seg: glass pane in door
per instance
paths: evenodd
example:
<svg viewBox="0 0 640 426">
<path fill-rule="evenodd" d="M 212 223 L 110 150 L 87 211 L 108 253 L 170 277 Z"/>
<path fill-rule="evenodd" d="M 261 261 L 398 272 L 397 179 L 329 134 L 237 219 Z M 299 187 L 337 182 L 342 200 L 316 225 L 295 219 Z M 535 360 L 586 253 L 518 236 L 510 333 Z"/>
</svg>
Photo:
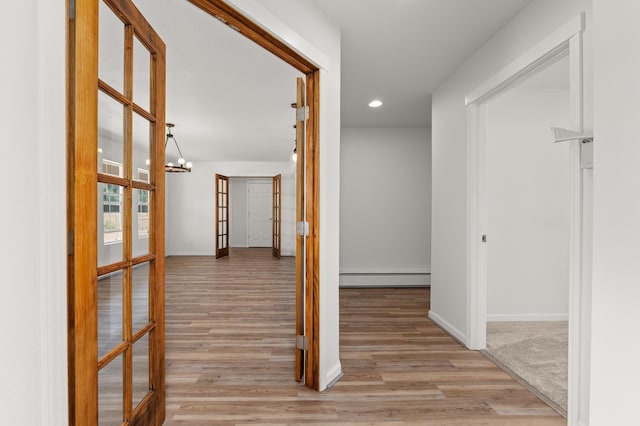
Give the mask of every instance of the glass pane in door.
<svg viewBox="0 0 640 426">
<path fill-rule="evenodd" d="M 112 264 L 123 260 L 123 240 L 124 220 L 123 214 L 124 208 L 124 187 L 118 185 L 103 183 L 98 183 L 97 201 L 98 205 L 97 214 L 97 222 L 98 266 L 102 266 Z"/>
<path fill-rule="evenodd" d="M 133 113 L 132 134 L 132 179 L 139 182 L 150 183 L 151 149 L 151 123 L 145 118 L 135 112 Z"/>
<path fill-rule="evenodd" d="M 123 133 L 124 106 L 113 98 L 99 90 L 98 97 L 98 173 L 120 177 L 124 176 L 123 162 L 124 146 L 124 131 Z"/>
<path fill-rule="evenodd" d="M 124 276 L 122 272 L 117 272 L 112 274 L 98 278 L 98 353 L 99 359 L 108 353 L 123 341 L 123 280 Z"/>
<path fill-rule="evenodd" d="M 149 231 L 150 227 L 150 214 L 152 206 L 151 201 L 151 191 L 140 189 L 134 189 L 133 192 L 132 225 L 132 254 L 134 258 L 140 256 L 144 255 L 149 253 L 150 245 Z"/>
<path fill-rule="evenodd" d="M 105 366 L 98 372 L 98 422 L 99 426 L 104 426 L 121 425 L 123 421 L 124 402 L 123 397 L 124 381 L 123 364 L 123 357 L 121 354 Z"/>
<path fill-rule="evenodd" d="M 136 266 L 132 270 L 132 333 L 135 334 L 141 329 L 148 324 L 149 320 L 149 274 L 150 264 L 147 262 Z"/>
<path fill-rule="evenodd" d="M 149 380 L 149 334 L 147 333 L 137 341 L 134 343 L 133 348 L 132 364 L 133 368 L 133 379 L 132 406 L 134 409 L 142 401 L 149 391 L 150 387 Z"/>
<path fill-rule="evenodd" d="M 151 57 L 150 53 L 144 45 L 139 40 L 137 36 L 134 36 L 133 41 L 133 100 L 137 105 L 150 112 L 150 95 L 151 81 L 150 77 L 151 67 Z"/>
<path fill-rule="evenodd" d="M 121 93 L 124 91 L 124 61 L 125 37 L 124 24 L 111 10 L 103 1 L 100 1 L 99 12 L 99 21 L 98 74 L 99 78 Z"/>
</svg>

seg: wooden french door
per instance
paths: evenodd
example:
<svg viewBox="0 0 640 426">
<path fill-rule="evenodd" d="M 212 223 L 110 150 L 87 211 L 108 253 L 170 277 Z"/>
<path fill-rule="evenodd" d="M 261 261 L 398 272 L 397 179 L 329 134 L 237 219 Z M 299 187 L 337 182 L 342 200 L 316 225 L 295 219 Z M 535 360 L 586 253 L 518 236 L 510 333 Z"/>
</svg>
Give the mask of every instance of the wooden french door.
<svg viewBox="0 0 640 426">
<path fill-rule="evenodd" d="M 229 255 L 228 245 L 229 247 L 229 179 L 227 176 L 216 174 L 215 179 L 216 214 L 216 258 L 220 258 Z"/>
<path fill-rule="evenodd" d="M 273 257 L 280 259 L 281 255 L 281 174 L 273 177 L 272 188 L 272 251 Z"/>
<path fill-rule="evenodd" d="M 296 170 L 296 292 L 296 334 L 295 367 L 295 378 L 298 382 L 305 378 L 305 352 L 308 347 L 308 336 L 305 336 L 305 239 L 305 188 L 305 126 L 306 122 L 305 84 L 303 78 L 297 78 L 296 85 L 296 151 L 297 155 Z"/>
<path fill-rule="evenodd" d="M 165 45 L 130 0 L 77 0 L 68 4 L 68 73 L 67 77 L 68 133 L 68 332 L 69 354 L 69 424 L 74 425 L 162 425 L 164 418 L 164 171 L 165 79 Z"/>
</svg>

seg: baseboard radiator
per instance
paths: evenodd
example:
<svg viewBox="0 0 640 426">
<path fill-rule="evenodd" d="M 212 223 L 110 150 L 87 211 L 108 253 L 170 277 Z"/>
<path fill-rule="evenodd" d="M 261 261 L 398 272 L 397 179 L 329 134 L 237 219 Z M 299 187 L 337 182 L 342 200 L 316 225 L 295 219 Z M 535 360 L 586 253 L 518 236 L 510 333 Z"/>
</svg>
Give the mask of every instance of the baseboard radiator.
<svg viewBox="0 0 640 426">
<path fill-rule="evenodd" d="M 340 288 L 391 287 L 430 287 L 430 271 L 340 271 Z"/>
</svg>

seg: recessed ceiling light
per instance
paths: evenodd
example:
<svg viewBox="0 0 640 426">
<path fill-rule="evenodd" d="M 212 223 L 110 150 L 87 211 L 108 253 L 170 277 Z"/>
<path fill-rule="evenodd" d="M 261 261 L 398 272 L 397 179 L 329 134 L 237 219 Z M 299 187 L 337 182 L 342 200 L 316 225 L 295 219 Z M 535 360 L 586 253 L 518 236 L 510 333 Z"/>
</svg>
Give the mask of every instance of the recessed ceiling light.
<svg viewBox="0 0 640 426">
<path fill-rule="evenodd" d="M 372 108 L 377 108 L 383 105 L 383 103 L 381 100 L 375 99 L 376 100 L 373 100 L 367 105 Z"/>
</svg>

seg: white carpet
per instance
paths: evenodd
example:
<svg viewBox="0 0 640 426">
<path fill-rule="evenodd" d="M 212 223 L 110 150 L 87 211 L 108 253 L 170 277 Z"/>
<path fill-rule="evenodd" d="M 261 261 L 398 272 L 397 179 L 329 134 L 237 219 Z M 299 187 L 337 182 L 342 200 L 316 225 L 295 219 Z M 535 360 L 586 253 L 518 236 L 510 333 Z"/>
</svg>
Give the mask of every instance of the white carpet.
<svg viewBox="0 0 640 426">
<path fill-rule="evenodd" d="M 487 322 L 487 347 L 486 352 L 493 358 L 529 385 L 550 405 L 566 417 L 567 403 L 568 363 L 568 321 L 541 321 L 539 322 Z"/>
</svg>

